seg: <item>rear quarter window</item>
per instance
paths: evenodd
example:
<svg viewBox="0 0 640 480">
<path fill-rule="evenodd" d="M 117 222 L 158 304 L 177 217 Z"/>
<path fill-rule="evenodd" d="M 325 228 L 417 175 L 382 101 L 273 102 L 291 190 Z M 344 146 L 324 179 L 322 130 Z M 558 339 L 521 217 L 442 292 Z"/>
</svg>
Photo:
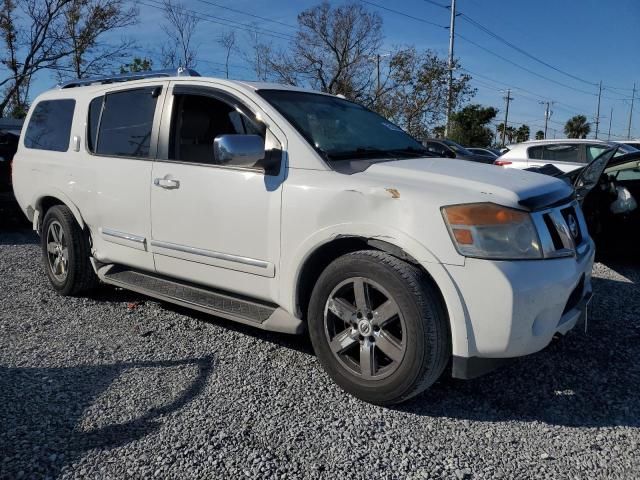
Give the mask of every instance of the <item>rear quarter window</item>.
<svg viewBox="0 0 640 480">
<path fill-rule="evenodd" d="M 67 151 L 69 147 L 72 122 L 75 106 L 75 100 L 69 99 L 63 99 L 59 100 L 47 100 L 39 102 L 35 107 L 31 116 L 25 133 L 24 144 L 26 148 L 53 151 L 63 152 Z"/>
<path fill-rule="evenodd" d="M 542 160 L 569 162 L 576 163 L 581 162 L 580 157 L 580 144 L 552 144 L 550 145 L 543 145 L 531 147 L 528 148 L 528 158 Z"/>
</svg>

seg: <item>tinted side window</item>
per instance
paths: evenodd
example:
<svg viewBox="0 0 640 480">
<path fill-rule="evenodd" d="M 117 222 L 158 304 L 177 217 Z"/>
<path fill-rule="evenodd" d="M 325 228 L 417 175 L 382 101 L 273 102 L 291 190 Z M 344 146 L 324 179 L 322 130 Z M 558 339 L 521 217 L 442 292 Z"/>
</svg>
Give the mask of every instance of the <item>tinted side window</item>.
<svg viewBox="0 0 640 480">
<path fill-rule="evenodd" d="M 70 139 L 71 128 L 75 105 L 75 100 L 67 99 L 62 100 L 54 100 L 42 101 L 37 104 L 32 114 L 25 134 L 24 145 L 28 148 L 63 152 L 68 150 Z"/>
<path fill-rule="evenodd" d="M 214 163 L 213 150 L 214 139 L 220 135 L 235 134 L 249 134 L 258 135 L 265 138 L 266 128 L 263 124 L 250 119 L 245 114 L 238 112 L 235 107 L 213 97 L 184 94 L 174 95 L 175 99 L 169 150 L 169 159 L 198 163 Z"/>
<path fill-rule="evenodd" d="M 88 118 L 87 125 L 88 123 L 87 136 L 87 146 L 90 152 L 95 152 L 95 146 L 97 135 L 98 127 L 98 123 L 100 119 L 104 97 L 102 96 L 94 99 L 90 102 L 88 114 Z"/>
<path fill-rule="evenodd" d="M 531 147 L 528 150 L 529 158 L 553 161 L 580 162 L 580 144 L 556 144 L 554 145 L 547 145 Z"/>
<path fill-rule="evenodd" d="M 430 141 L 428 142 L 427 143 L 427 150 L 432 153 L 442 156 L 446 156 L 447 154 L 447 149 L 442 145 L 436 142 L 432 142 Z"/>
<path fill-rule="evenodd" d="M 586 145 L 586 158 L 587 162 L 590 162 L 610 148 L 608 145 Z"/>
<path fill-rule="evenodd" d="M 152 128 L 157 99 L 156 94 L 158 87 L 150 87 L 139 89 L 110 93 L 105 96 L 103 110 L 98 131 L 96 153 L 102 155 L 148 158 L 150 148 Z"/>
</svg>

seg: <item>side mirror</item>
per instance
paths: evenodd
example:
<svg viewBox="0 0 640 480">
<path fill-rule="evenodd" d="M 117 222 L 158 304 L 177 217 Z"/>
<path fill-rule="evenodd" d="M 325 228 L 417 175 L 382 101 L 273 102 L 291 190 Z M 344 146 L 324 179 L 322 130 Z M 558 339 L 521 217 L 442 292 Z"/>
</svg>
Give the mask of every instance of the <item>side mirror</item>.
<svg viewBox="0 0 640 480">
<path fill-rule="evenodd" d="M 229 134 L 227 135 L 220 135 L 215 138 L 213 147 L 214 151 L 214 158 L 217 163 L 223 165 L 246 167 L 253 167 L 259 161 L 265 159 L 265 148 L 264 139 L 257 135 Z"/>
<path fill-rule="evenodd" d="M 454 151 L 448 149 L 447 151 L 446 149 L 446 156 L 449 158 L 456 158 L 456 155 Z"/>
</svg>

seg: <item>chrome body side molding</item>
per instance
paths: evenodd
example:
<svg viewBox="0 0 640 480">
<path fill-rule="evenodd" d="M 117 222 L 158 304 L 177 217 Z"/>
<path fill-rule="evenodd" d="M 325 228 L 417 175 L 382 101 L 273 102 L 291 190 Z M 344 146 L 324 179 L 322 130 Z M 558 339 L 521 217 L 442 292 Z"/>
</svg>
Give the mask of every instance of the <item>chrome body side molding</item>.
<svg viewBox="0 0 640 480">
<path fill-rule="evenodd" d="M 226 268 L 254 273 L 262 276 L 273 277 L 275 274 L 275 268 L 273 264 L 263 260 L 193 247 L 167 242 L 152 239 L 150 243 L 153 248 L 154 254 L 158 254 L 172 256 L 176 256 L 184 259 Z"/>
<path fill-rule="evenodd" d="M 104 227 L 100 227 L 99 232 L 103 239 L 108 242 L 115 243 L 145 251 L 147 250 L 147 243 L 145 237 Z"/>
</svg>

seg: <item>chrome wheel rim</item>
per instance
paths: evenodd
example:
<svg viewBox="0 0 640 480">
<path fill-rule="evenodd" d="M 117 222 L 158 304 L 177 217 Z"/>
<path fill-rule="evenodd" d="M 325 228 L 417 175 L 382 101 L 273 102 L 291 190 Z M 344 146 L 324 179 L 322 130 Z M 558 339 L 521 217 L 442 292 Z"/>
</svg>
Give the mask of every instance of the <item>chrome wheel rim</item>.
<svg viewBox="0 0 640 480">
<path fill-rule="evenodd" d="M 46 238 L 47 257 L 50 270 L 55 279 L 61 282 L 65 280 L 68 274 L 68 251 L 66 235 L 62 226 L 58 221 L 54 220 L 49 225 Z"/>
<path fill-rule="evenodd" d="M 366 380 L 377 380 L 387 377 L 396 371 L 402 362 L 406 351 L 406 327 L 405 320 L 395 300 L 382 286 L 371 280 L 363 277 L 353 277 L 343 281 L 335 287 L 329 296 L 324 309 L 324 320 L 325 334 L 330 350 L 339 363 L 351 373 Z"/>
</svg>

